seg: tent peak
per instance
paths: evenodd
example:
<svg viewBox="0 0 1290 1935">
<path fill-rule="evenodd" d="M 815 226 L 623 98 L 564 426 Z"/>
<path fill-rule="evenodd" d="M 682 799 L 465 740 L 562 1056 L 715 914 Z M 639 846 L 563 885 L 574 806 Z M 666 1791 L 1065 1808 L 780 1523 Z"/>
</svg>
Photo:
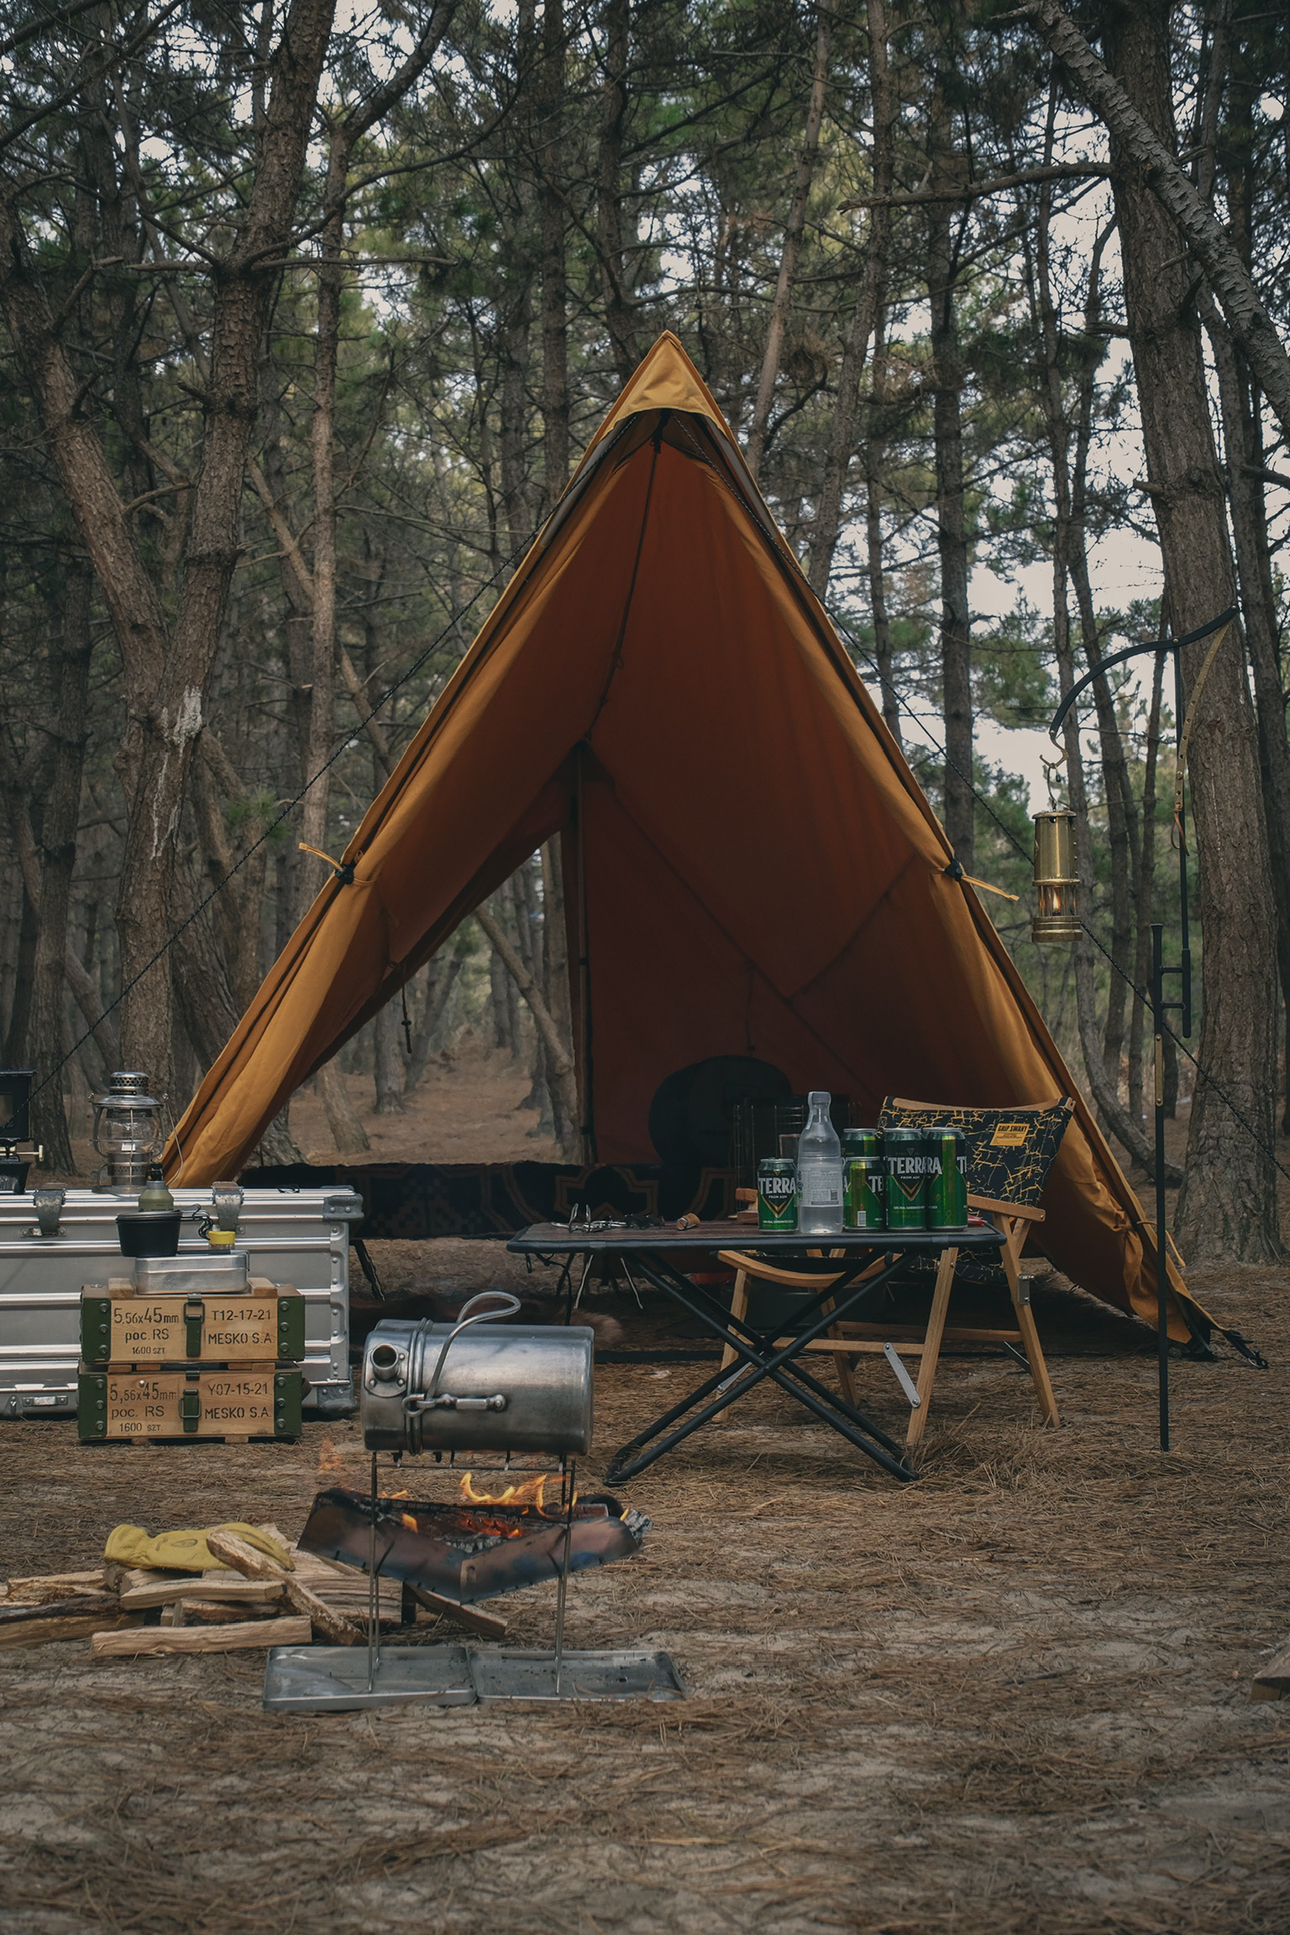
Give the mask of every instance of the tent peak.
<svg viewBox="0 0 1290 1935">
<path fill-rule="evenodd" d="M 592 441 L 591 450 L 629 418 L 653 411 L 669 411 L 706 416 L 734 443 L 733 433 L 700 373 L 678 336 L 669 330 L 662 333 L 644 357 Z"/>
</svg>

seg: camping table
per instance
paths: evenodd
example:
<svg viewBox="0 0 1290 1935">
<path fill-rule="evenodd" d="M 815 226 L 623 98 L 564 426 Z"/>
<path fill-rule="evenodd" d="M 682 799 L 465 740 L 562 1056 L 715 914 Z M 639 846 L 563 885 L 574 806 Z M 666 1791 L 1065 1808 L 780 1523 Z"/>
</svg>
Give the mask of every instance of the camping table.
<svg viewBox="0 0 1290 1935">
<path fill-rule="evenodd" d="M 517 1233 L 507 1248 L 529 1257 L 622 1256 L 651 1286 L 675 1300 L 736 1355 L 744 1372 L 721 1369 L 614 1454 L 606 1478 L 612 1484 L 632 1478 L 768 1378 L 895 1477 L 906 1482 L 916 1476 L 897 1444 L 873 1422 L 815 1378 L 803 1360 L 807 1347 L 837 1322 L 854 1318 L 861 1303 L 879 1293 L 913 1255 L 938 1258 L 944 1250 L 997 1250 L 1004 1238 L 990 1225 L 939 1231 L 846 1231 L 820 1236 L 764 1232 L 748 1222 L 713 1221 L 690 1228 L 615 1229 L 592 1233 L 553 1224 L 535 1224 Z M 682 1272 L 686 1259 L 723 1250 L 741 1251 L 840 1275 L 787 1321 L 762 1330 L 732 1316 L 719 1299 Z"/>
</svg>

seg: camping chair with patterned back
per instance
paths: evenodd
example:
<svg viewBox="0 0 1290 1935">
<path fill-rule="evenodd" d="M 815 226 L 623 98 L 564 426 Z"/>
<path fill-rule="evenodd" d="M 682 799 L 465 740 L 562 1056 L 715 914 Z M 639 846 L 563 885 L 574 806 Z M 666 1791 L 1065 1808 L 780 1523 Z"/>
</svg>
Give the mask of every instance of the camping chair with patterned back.
<svg viewBox="0 0 1290 1935">
<path fill-rule="evenodd" d="M 808 1346 L 808 1351 L 832 1354 L 844 1399 L 855 1404 L 853 1361 L 859 1355 L 885 1355 L 907 1393 L 912 1387 L 899 1353 L 921 1358 L 906 1443 L 915 1446 L 923 1436 L 944 1344 L 999 1344 L 1028 1364 L 1045 1424 L 1058 1424 L 1058 1410 L 1019 1261 L 1032 1228 L 1045 1219 L 1040 1199 L 1075 1105 L 1068 1097 L 1055 1105 L 995 1109 L 950 1107 L 889 1097 L 879 1115 L 878 1128 L 957 1126 L 967 1141 L 968 1207 L 993 1221 L 1005 1239 L 1001 1251 L 986 1254 L 947 1249 L 939 1259 L 910 1259 L 909 1274 L 935 1276 L 931 1309 L 925 1329 L 890 1321 L 843 1321 Z M 731 1315 L 747 1318 L 750 1285 L 781 1287 L 804 1296 L 831 1287 L 838 1275 L 829 1272 L 823 1248 L 815 1269 L 789 1271 L 742 1252 L 721 1252 L 721 1260 L 736 1270 Z M 1009 1293 L 1016 1326 L 948 1325 L 950 1301 L 955 1281 Z M 734 1379 L 736 1353 L 727 1345 L 721 1363 Z M 865 1274 L 880 1272 L 886 1259 L 879 1258 Z"/>
<path fill-rule="evenodd" d="M 901 1337 L 901 1348 L 919 1357 L 918 1402 L 912 1409 L 906 1443 L 916 1445 L 924 1433 L 943 1345 L 961 1343 L 996 1343 L 1025 1358 L 1035 1386 L 1045 1424 L 1058 1424 L 1058 1410 L 1031 1307 L 1028 1284 L 1017 1268 L 1028 1236 L 1045 1215 L 1040 1200 L 1074 1108 L 1070 1097 L 1054 1105 L 997 1109 L 950 1107 L 889 1097 L 879 1115 L 878 1128 L 956 1126 L 965 1136 L 969 1208 L 991 1219 L 1005 1239 L 997 1256 L 945 1251 L 938 1264 L 927 1259 L 926 1272 L 936 1271 L 931 1310 L 923 1337 Z M 1016 1328 L 949 1325 L 950 1297 L 956 1280 L 1009 1292 Z M 836 1331 L 840 1339 L 892 1339 L 892 1325 L 843 1323 Z M 873 1341 L 870 1348 L 881 1351 L 885 1342 Z"/>
</svg>

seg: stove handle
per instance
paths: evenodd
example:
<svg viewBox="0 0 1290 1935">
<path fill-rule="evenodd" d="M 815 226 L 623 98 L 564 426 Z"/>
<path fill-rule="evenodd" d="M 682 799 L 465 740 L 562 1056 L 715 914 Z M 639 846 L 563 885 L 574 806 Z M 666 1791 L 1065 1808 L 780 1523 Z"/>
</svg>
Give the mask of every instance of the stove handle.
<svg viewBox="0 0 1290 1935">
<path fill-rule="evenodd" d="M 405 1408 L 409 1408 L 412 1396 L 426 1401 L 418 1408 L 429 1408 L 434 1404 L 444 1363 L 451 1345 L 464 1330 L 491 1317 L 513 1315 L 521 1310 L 521 1301 L 510 1293 L 499 1291 L 480 1292 L 462 1306 L 457 1323 L 445 1339 L 427 1393 L 410 1395 L 405 1401 Z M 480 1304 L 488 1304 L 488 1309 L 476 1309 Z"/>
<path fill-rule="evenodd" d="M 501 1393 L 488 1397 L 460 1397 L 445 1393 L 436 1395 L 411 1394 L 403 1399 L 403 1411 L 409 1415 L 418 1415 L 424 1411 L 442 1408 L 466 1411 L 485 1411 L 496 1412 L 505 1410 L 508 1405 L 508 1398 Z"/>
</svg>

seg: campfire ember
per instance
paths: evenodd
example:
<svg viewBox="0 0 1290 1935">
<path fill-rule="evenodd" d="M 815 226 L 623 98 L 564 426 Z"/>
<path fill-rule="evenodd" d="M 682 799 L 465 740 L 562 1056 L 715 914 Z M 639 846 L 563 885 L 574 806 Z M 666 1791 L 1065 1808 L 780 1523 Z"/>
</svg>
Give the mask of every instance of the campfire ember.
<svg viewBox="0 0 1290 1935">
<path fill-rule="evenodd" d="M 563 1554 L 566 1513 L 545 1511 L 539 1486 L 509 1487 L 499 1500 L 477 1494 L 467 1478 L 460 1504 L 410 1504 L 383 1497 L 376 1501 L 376 1564 L 381 1576 L 406 1581 L 463 1603 L 489 1598 L 558 1576 Z M 317 1494 L 300 1543 L 301 1550 L 367 1570 L 372 1534 L 372 1499 L 365 1494 L 334 1487 Z M 572 1509 L 570 1571 L 577 1571 L 628 1558 L 638 1552 L 651 1521 L 607 1496 L 576 1500 Z"/>
<path fill-rule="evenodd" d="M 326 1436 L 323 1441 L 317 1465 L 316 1478 L 320 1484 L 331 1478 L 339 1477 L 344 1468 L 344 1461 L 330 1436 Z"/>
</svg>

